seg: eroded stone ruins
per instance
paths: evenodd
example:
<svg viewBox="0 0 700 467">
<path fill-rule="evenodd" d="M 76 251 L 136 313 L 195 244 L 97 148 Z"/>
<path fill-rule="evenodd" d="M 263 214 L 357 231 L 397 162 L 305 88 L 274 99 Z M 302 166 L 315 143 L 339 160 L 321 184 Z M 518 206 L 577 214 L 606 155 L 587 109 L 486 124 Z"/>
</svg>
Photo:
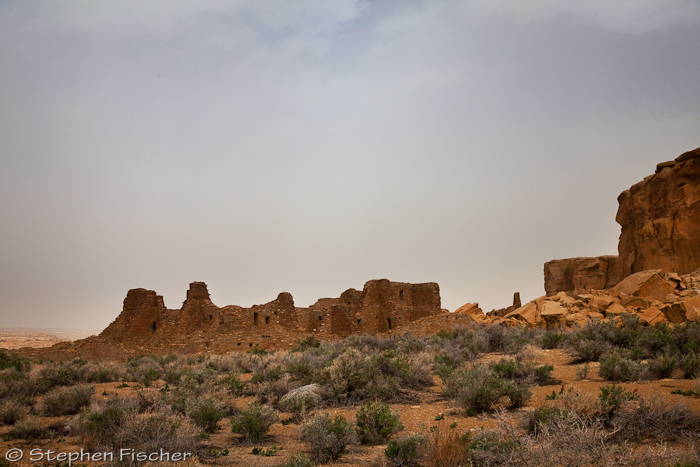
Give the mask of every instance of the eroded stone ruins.
<svg viewBox="0 0 700 467">
<path fill-rule="evenodd" d="M 517 292 L 511 306 L 484 314 L 477 303 L 468 303 L 451 314 L 441 308 L 439 288 L 436 283 L 413 284 L 378 280 L 367 281 L 362 291 L 348 289 L 337 298 L 324 298 L 307 308 L 295 307 L 292 295 L 284 291 L 269 303 L 248 308 L 232 305 L 219 307 L 212 303 L 207 287 L 203 282 L 192 282 L 181 309 L 166 309 L 162 296 L 151 290 L 133 289 L 127 293 L 121 314 L 99 335 L 71 343 L 60 343 L 51 348 L 50 358 L 69 358 L 79 355 L 89 355 L 94 358 L 119 358 L 140 353 L 206 352 L 217 353 L 254 348 L 290 348 L 297 339 L 312 335 L 328 340 L 356 334 L 405 333 L 425 334 L 481 322 L 500 323 L 507 326 L 574 327 L 598 320 L 621 321 L 626 313 L 637 314 L 642 324 L 653 325 L 664 323 L 675 325 L 688 321 L 700 321 L 700 148 L 681 155 L 675 160 L 658 164 L 655 172 L 618 196 L 619 208 L 616 218 L 621 227 L 617 256 L 581 257 L 549 261 L 544 265 L 545 295 L 522 305 Z"/>
</svg>

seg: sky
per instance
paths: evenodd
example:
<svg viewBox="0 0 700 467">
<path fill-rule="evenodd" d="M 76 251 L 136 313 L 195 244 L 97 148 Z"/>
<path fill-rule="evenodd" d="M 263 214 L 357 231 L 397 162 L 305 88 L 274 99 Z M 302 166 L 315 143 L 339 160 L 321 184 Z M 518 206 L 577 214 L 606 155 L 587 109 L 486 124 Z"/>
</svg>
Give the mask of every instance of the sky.
<svg viewBox="0 0 700 467">
<path fill-rule="evenodd" d="M 102 329 L 118 316 L 128 289 L 145 287 L 163 295 L 167 308 L 180 308 L 190 281 L 205 281 L 216 306 L 268 303 L 284 290 L 301 307 L 376 279 L 439 283 L 443 307 L 452 311 L 468 302 L 478 302 L 485 311 L 510 305 L 516 290 L 525 302 L 544 294 L 543 264 L 551 259 L 616 254 L 620 227 L 615 221 L 618 194 L 654 172 L 656 165 L 700 146 L 700 0 L 537 0 L 391 1 L 341 0 L 63 1 L 0 0 L 0 327 Z"/>
</svg>

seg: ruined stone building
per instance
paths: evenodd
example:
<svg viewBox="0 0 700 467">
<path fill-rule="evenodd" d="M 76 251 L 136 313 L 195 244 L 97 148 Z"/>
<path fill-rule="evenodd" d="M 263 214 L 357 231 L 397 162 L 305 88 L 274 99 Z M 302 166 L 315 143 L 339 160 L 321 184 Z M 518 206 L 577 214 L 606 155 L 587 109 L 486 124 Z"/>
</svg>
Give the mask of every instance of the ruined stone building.
<svg viewBox="0 0 700 467">
<path fill-rule="evenodd" d="M 295 308 L 292 294 L 281 292 L 276 299 L 266 304 L 247 308 L 231 305 L 220 308 L 212 303 L 206 284 L 202 282 L 192 282 L 181 309 L 166 309 L 162 296 L 151 290 L 133 289 L 127 293 L 121 314 L 97 338 L 110 343 L 133 343 L 152 346 L 186 344 L 186 340 L 204 340 L 214 342 L 223 338 L 230 343 L 237 340 L 235 346 L 243 349 L 257 345 L 276 344 L 285 339 L 289 342 L 306 332 L 328 337 L 342 337 L 354 334 L 375 334 L 388 331 L 421 318 L 442 313 L 439 286 L 435 283 L 415 284 L 394 282 L 383 279 L 368 281 L 361 292 L 351 288 L 342 293 L 339 298 L 324 298 L 307 308 Z"/>
</svg>

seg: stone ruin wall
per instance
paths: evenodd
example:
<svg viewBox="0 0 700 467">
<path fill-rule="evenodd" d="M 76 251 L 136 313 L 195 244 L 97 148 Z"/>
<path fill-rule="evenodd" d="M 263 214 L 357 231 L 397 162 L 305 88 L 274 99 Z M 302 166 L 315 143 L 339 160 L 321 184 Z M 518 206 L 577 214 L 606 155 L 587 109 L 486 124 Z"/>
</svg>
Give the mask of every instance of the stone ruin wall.
<svg viewBox="0 0 700 467">
<path fill-rule="evenodd" d="M 270 340 L 287 338 L 291 339 L 296 332 L 316 333 L 320 336 L 344 337 L 353 334 L 374 334 L 386 331 L 421 318 L 441 313 L 439 287 L 436 283 L 416 284 L 400 283 L 382 279 L 367 282 L 362 292 L 349 288 L 338 298 L 321 299 L 308 308 L 296 308 L 291 294 L 283 292 L 273 301 L 263 305 L 255 305 L 249 308 L 232 305 L 220 308 L 212 303 L 206 285 L 202 282 L 192 282 L 181 309 L 166 309 L 162 296 L 145 289 L 132 289 L 127 293 L 122 313 L 98 336 L 101 340 L 114 343 L 162 344 L 187 345 L 179 343 L 182 339 L 192 337 L 213 340 L 224 338 L 238 341 L 236 347 L 246 348 L 255 345 L 265 346 Z"/>
</svg>

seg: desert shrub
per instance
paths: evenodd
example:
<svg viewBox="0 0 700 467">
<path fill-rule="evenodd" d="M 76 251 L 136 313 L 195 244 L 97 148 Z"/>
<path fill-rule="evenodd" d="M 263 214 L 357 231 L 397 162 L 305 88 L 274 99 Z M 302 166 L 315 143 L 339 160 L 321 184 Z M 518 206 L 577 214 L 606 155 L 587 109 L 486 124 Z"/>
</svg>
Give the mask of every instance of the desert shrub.
<svg viewBox="0 0 700 467">
<path fill-rule="evenodd" d="M 218 401 L 211 397 L 197 398 L 189 403 L 186 410 L 187 414 L 192 421 L 206 432 L 210 433 L 216 430 L 218 421 L 222 419 L 226 415 L 228 411 L 224 403 Z"/>
<path fill-rule="evenodd" d="M 469 447 L 470 437 L 466 434 L 461 434 L 456 430 L 440 428 L 440 426 L 434 430 L 426 438 L 425 447 L 423 451 L 423 462 L 426 467 L 461 467 L 465 465 L 469 465 L 471 456 Z"/>
<path fill-rule="evenodd" d="M 94 386 L 88 385 L 78 385 L 78 386 L 66 388 L 59 388 L 46 394 L 43 399 L 41 409 L 43 414 L 49 416 L 56 416 L 77 414 L 82 408 L 90 404 L 91 398 L 94 392 Z"/>
<path fill-rule="evenodd" d="M 500 397 L 504 394 L 505 383 L 490 369 L 483 365 L 475 365 L 469 368 L 465 368 L 455 373 L 447 380 L 446 389 L 446 395 L 451 398 L 455 398 L 462 407 L 466 410 L 474 410 L 478 412 L 482 412 L 488 409 L 497 402 Z"/>
<path fill-rule="evenodd" d="M 665 354 L 656 357 L 648 361 L 647 366 L 644 372 L 644 377 L 647 379 L 660 379 L 669 378 L 673 372 L 680 364 L 677 357 Z"/>
<path fill-rule="evenodd" d="M 338 459 L 344 451 L 347 445 L 354 441 L 354 434 L 351 426 L 341 415 L 331 418 L 328 413 L 314 417 L 300 428 L 301 440 L 308 445 L 313 460 L 317 463 L 326 463 Z"/>
<path fill-rule="evenodd" d="M 81 359 L 76 359 L 70 362 L 56 363 L 50 363 L 40 370 L 38 374 L 37 381 L 38 390 L 43 393 L 49 391 L 58 386 L 71 386 L 84 381 L 85 377 L 83 370 L 83 366 L 88 363 Z"/>
<path fill-rule="evenodd" d="M 121 363 L 105 361 L 107 362 L 89 362 L 82 367 L 82 370 L 84 381 L 88 383 L 100 383 L 120 381 L 126 373 L 125 367 Z"/>
<path fill-rule="evenodd" d="M 246 384 L 240 381 L 239 375 L 236 373 L 229 373 L 219 377 L 215 384 L 224 388 L 231 394 L 235 396 L 239 396 L 243 394 Z"/>
<path fill-rule="evenodd" d="M 567 336 L 559 332 L 550 331 L 546 331 L 542 339 L 542 349 L 554 349 L 558 347 L 561 343 L 567 340 Z"/>
<path fill-rule="evenodd" d="M 680 363 L 680 367 L 683 371 L 685 378 L 692 378 L 700 375 L 700 354 L 694 352 L 690 352 L 682 357 Z"/>
<path fill-rule="evenodd" d="M 17 399 L 5 399 L 0 405 L 0 424 L 7 425 L 14 425 L 21 419 L 29 415 L 30 410 L 28 406 L 21 404 Z"/>
<path fill-rule="evenodd" d="M 292 390 L 296 388 L 298 384 L 292 383 L 286 379 L 281 379 L 276 381 L 268 381 L 252 385 L 252 384 L 245 387 L 243 391 L 245 395 L 254 395 L 259 403 L 269 405 L 278 408 L 281 398 Z"/>
<path fill-rule="evenodd" d="M 599 360 L 602 355 L 609 351 L 612 347 L 610 343 L 606 341 L 587 339 L 580 339 L 572 342 L 573 351 L 577 361 L 580 362 L 594 362 Z"/>
<path fill-rule="evenodd" d="M 385 443 L 391 435 L 403 430 L 403 426 L 399 419 L 398 413 L 392 412 L 388 404 L 380 402 L 370 401 L 361 407 L 356 415 L 356 426 L 355 430 L 360 440 L 364 444 L 375 445 Z"/>
<path fill-rule="evenodd" d="M 636 392 L 632 392 L 626 391 L 622 386 L 615 384 L 608 386 L 601 386 L 600 389 L 601 393 L 599 396 L 601 412 L 608 420 L 612 418 L 615 413 L 625 402 L 638 399 Z"/>
<path fill-rule="evenodd" d="M 506 466 L 512 464 L 511 454 L 518 448 L 517 441 L 503 436 L 499 433 L 495 431 L 489 431 L 481 429 L 473 433 L 469 441 L 469 448 L 471 456 L 470 462 L 470 466 L 477 467 L 497 465 L 502 465 Z"/>
<path fill-rule="evenodd" d="M 260 371 L 253 374 L 251 381 L 253 384 L 257 383 L 278 381 L 283 377 L 285 373 L 280 365 L 275 366 L 261 369 Z"/>
<path fill-rule="evenodd" d="M 378 362 L 370 356 L 355 349 L 349 349 L 337 357 L 319 376 L 317 381 L 321 384 L 327 386 L 333 398 L 339 403 L 350 403 L 369 398 L 383 400 L 388 400 L 399 394 L 400 390 L 398 378 L 384 374 L 378 368 Z"/>
<path fill-rule="evenodd" d="M 299 423 L 309 414 L 311 410 L 317 406 L 321 398 L 316 394 L 305 392 L 299 392 L 282 399 L 279 404 L 281 409 L 292 414 L 292 421 L 295 423 Z"/>
<path fill-rule="evenodd" d="M 15 369 L 17 372 L 21 372 L 26 373 L 31 369 L 31 365 L 30 361 L 26 358 L 16 354 L 8 351 L 4 349 L 0 349 L 0 370 L 11 368 Z"/>
<path fill-rule="evenodd" d="M 281 467 L 313 467 L 314 463 L 309 457 L 302 453 L 291 458 L 288 461 L 281 465 Z"/>
<path fill-rule="evenodd" d="M 44 438 L 49 434 L 45 428 L 44 429 L 39 418 L 33 415 L 29 415 L 17 421 L 9 432 L 8 437 L 13 439 L 34 440 Z"/>
<path fill-rule="evenodd" d="M 114 397 L 80 413 L 79 425 L 83 435 L 84 444 L 87 449 L 119 451 L 121 449 L 133 449 L 137 452 L 157 452 L 161 449 L 167 452 L 193 452 L 199 431 L 184 415 L 173 412 L 167 405 L 159 404 L 147 413 L 139 414 L 137 401 Z"/>
<path fill-rule="evenodd" d="M 532 393 L 529 388 L 528 384 L 522 381 L 513 381 L 503 385 L 503 394 L 509 397 L 512 407 L 517 408 L 521 407 L 527 404 L 532 396 Z"/>
<path fill-rule="evenodd" d="M 123 425 L 129 420 L 135 417 L 138 412 L 138 402 L 134 400 L 113 397 L 108 400 L 100 403 L 88 409 L 81 412 L 79 419 L 80 430 L 82 433 L 86 448 L 111 447 L 113 442 L 118 439 L 118 436 Z"/>
<path fill-rule="evenodd" d="M 319 348 L 321 345 L 321 341 L 315 336 L 311 335 L 303 339 L 299 339 L 295 340 L 295 344 L 290 351 L 293 352 L 302 352 L 307 350 L 311 348 Z"/>
<path fill-rule="evenodd" d="M 622 406 L 611 419 L 614 429 L 611 435 L 614 439 L 622 441 L 638 441 L 646 439 L 657 439 L 667 441 L 674 441 L 683 438 L 689 433 L 700 433 L 700 416 L 693 414 L 687 406 L 669 403 L 660 398 L 641 399 L 638 404 Z"/>
<path fill-rule="evenodd" d="M 643 371 L 641 364 L 627 357 L 626 353 L 618 350 L 613 350 L 606 354 L 600 358 L 599 374 L 602 379 L 609 381 L 638 381 Z"/>
<path fill-rule="evenodd" d="M 28 375 L 13 368 L 10 368 L 0 371 L 0 399 L 14 399 L 29 400 L 39 393 L 40 389 L 35 378 L 33 378 Z"/>
<path fill-rule="evenodd" d="M 261 442 L 269 431 L 272 424 L 279 420 L 277 413 L 269 407 L 258 404 L 250 404 L 247 409 L 235 416 L 231 420 L 232 432 L 242 435 L 249 441 L 255 443 Z"/>
<path fill-rule="evenodd" d="M 387 459 L 392 462 L 395 466 L 402 467 L 410 467 L 417 466 L 421 455 L 421 447 L 425 442 L 425 438 L 419 434 L 407 435 L 390 441 L 384 452 Z"/>
<path fill-rule="evenodd" d="M 525 424 L 529 433 L 537 435 L 542 432 L 543 427 L 555 420 L 566 416 L 568 413 L 558 408 L 546 405 L 535 408 L 526 419 L 526 423 Z"/>
<path fill-rule="evenodd" d="M 143 355 L 129 359 L 127 366 L 127 378 L 131 381 L 137 382 L 141 384 L 145 387 L 150 387 L 152 383 L 161 378 L 162 370 L 163 370 L 162 365 L 163 358 L 151 355 Z"/>
<path fill-rule="evenodd" d="M 585 363 L 576 367 L 576 379 L 580 381 L 587 378 L 589 373 L 590 368 L 588 363 Z"/>
</svg>

